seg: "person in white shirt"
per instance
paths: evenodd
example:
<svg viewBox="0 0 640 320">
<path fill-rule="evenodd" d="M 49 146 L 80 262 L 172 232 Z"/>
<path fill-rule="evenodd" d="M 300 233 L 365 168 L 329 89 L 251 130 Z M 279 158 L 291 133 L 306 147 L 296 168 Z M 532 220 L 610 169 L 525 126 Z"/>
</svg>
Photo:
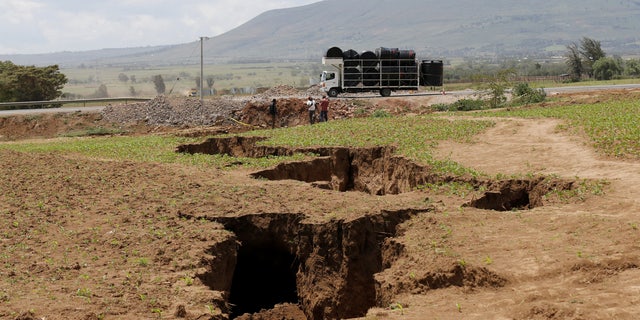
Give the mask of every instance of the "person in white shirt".
<svg viewBox="0 0 640 320">
<path fill-rule="evenodd" d="M 309 114 L 310 124 L 314 124 L 316 107 L 316 103 L 314 99 L 310 96 L 309 96 L 307 101 L 306 104 L 308 108 Z"/>
</svg>

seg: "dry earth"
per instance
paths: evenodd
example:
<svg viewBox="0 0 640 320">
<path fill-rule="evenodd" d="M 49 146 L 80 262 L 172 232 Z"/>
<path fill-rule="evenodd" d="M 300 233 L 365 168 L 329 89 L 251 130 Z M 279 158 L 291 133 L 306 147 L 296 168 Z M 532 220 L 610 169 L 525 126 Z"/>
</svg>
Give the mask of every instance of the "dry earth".
<svg viewBox="0 0 640 320">
<path fill-rule="evenodd" d="M 396 319 L 635 319 L 640 312 L 639 208 L 640 164 L 636 161 L 609 159 L 597 155 L 585 139 L 555 130 L 558 120 L 495 119 L 496 125 L 470 144 L 441 143 L 436 154 L 490 174 L 523 174 L 531 179 L 493 181 L 464 178 L 458 180 L 488 189 L 489 193 L 415 190 L 416 185 L 426 182 L 450 182 L 456 179 L 431 174 L 428 168 L 394 156 L 392 149 L 314 149 L 321 157 L 257 172 L 240 169 L 210 168 L 91 159 L 73 154 L 30 154 L 0 150 L 0 265 L 0 319 L 198 319 L 335 319 L 339 318 Z M 100 114 L 1 119 L 0 132 L 5 140 L 53 137 L 64 131 L 104 124 Z M 178 148 L 184 152 L 225 153 L 250 156 L 293 152 L 287 149 L 267 150 L 254 147 L 252 141 L 226 138 Z M 449 96 L 431 96 L 408 99 L 374 99 L 364 109 L 386 108 L 393 113 L 428 113 L 426 106 L 456 98 Z M 602 195 L 586 194 L 568 199 L 540 196 L 552 188 L 579 187 L 580 179 L 606 180 Z M 170 132 L 194 134 L 238 130 L 238 125 L 219 128 L 170 128 L 137 122 L 126 127 L 131 133 Z M 250 102 L 235 116 L 252 126 L 268 126 L 265 101 Z M 282 96 L 282 126 L 304 124 L 304 110 L 298 115 L 300 97 Z M 338 101 L 332 106 L 347 116 L 357 115 L 353 101 Z M 568 96 L 574 102 L 590 98 L 594 93 Z M 484 205 L 492 205 L 497 210 L 478 209 Z M 540 174 L 555 177 L 542 180 Z"/>
</svg>

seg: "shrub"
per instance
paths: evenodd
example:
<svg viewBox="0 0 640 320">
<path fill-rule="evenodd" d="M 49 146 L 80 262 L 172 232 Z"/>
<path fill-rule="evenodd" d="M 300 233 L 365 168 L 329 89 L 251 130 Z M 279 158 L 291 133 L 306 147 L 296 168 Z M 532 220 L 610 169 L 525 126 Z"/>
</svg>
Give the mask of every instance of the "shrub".
<svg viewBox="0 0 640 320">
<path fill-rule="evenodd" d="M 438 111 L 465 111 L 480 110 L 484 109 L 485 105 L 485 101 L 477 99 L 461 99 L 451 104 L 436 104 L 431 107 Z"/>
<path fill-rule="evenodd" d="M 392 116 L 386 110 L 378 109 L 379 110 L 375 110 L 371 115 L 371 117 L 378 118 L 384 118 Z"/>
<path fill-rule="evenodd" d="M 546 98 L 546 94 L 543 88 L 535 89 L 531 88 L 527 83 L 518 83 L 513 89 L 513 99 L 512 104 L 517 105 L 536 103 L 543 102 Z"/>
</svg>

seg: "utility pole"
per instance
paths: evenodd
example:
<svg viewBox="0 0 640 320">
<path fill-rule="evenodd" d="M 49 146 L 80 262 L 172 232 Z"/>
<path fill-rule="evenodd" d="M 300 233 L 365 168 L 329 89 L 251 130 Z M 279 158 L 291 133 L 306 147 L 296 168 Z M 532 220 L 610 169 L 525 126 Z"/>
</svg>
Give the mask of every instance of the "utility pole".
<svg viewBox="0 0 640 320">
<path fill-rule="evenodd" d="M 210 38 L 206 37 L 200 37 L 200 81 L 199 96 L 201 105 L 203 106 L 203 83 L 204 79 L 203 72 L 203 44 L 204 40 L 208 40 Z"/>
</svg>

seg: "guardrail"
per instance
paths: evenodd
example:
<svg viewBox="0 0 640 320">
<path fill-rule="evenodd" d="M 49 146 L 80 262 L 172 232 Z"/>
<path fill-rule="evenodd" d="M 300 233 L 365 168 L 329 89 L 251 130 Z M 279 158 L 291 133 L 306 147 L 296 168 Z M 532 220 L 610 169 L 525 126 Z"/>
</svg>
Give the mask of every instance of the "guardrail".
<svg viewBox="0 0 640 320">
<path fill-rule="evenodd" d="M 144 98 L 126 97 L 121 98 L 106 98 L 88 99 L 66 100 L 37 101 L 14 102 L 10 102 L 0 103 L 0 111 L 6 107 L 17 107 L 26 106 L 43 105 L 62 104 L 60 105 L 69 104 L 77 104 L 82 103 L 85 107 L 87 103 L 102 102 L 119 102 L 123 101 L 126 105 L 129 101 L 134 102 L 148 101 L 152 98 Z"/>
</svg>

